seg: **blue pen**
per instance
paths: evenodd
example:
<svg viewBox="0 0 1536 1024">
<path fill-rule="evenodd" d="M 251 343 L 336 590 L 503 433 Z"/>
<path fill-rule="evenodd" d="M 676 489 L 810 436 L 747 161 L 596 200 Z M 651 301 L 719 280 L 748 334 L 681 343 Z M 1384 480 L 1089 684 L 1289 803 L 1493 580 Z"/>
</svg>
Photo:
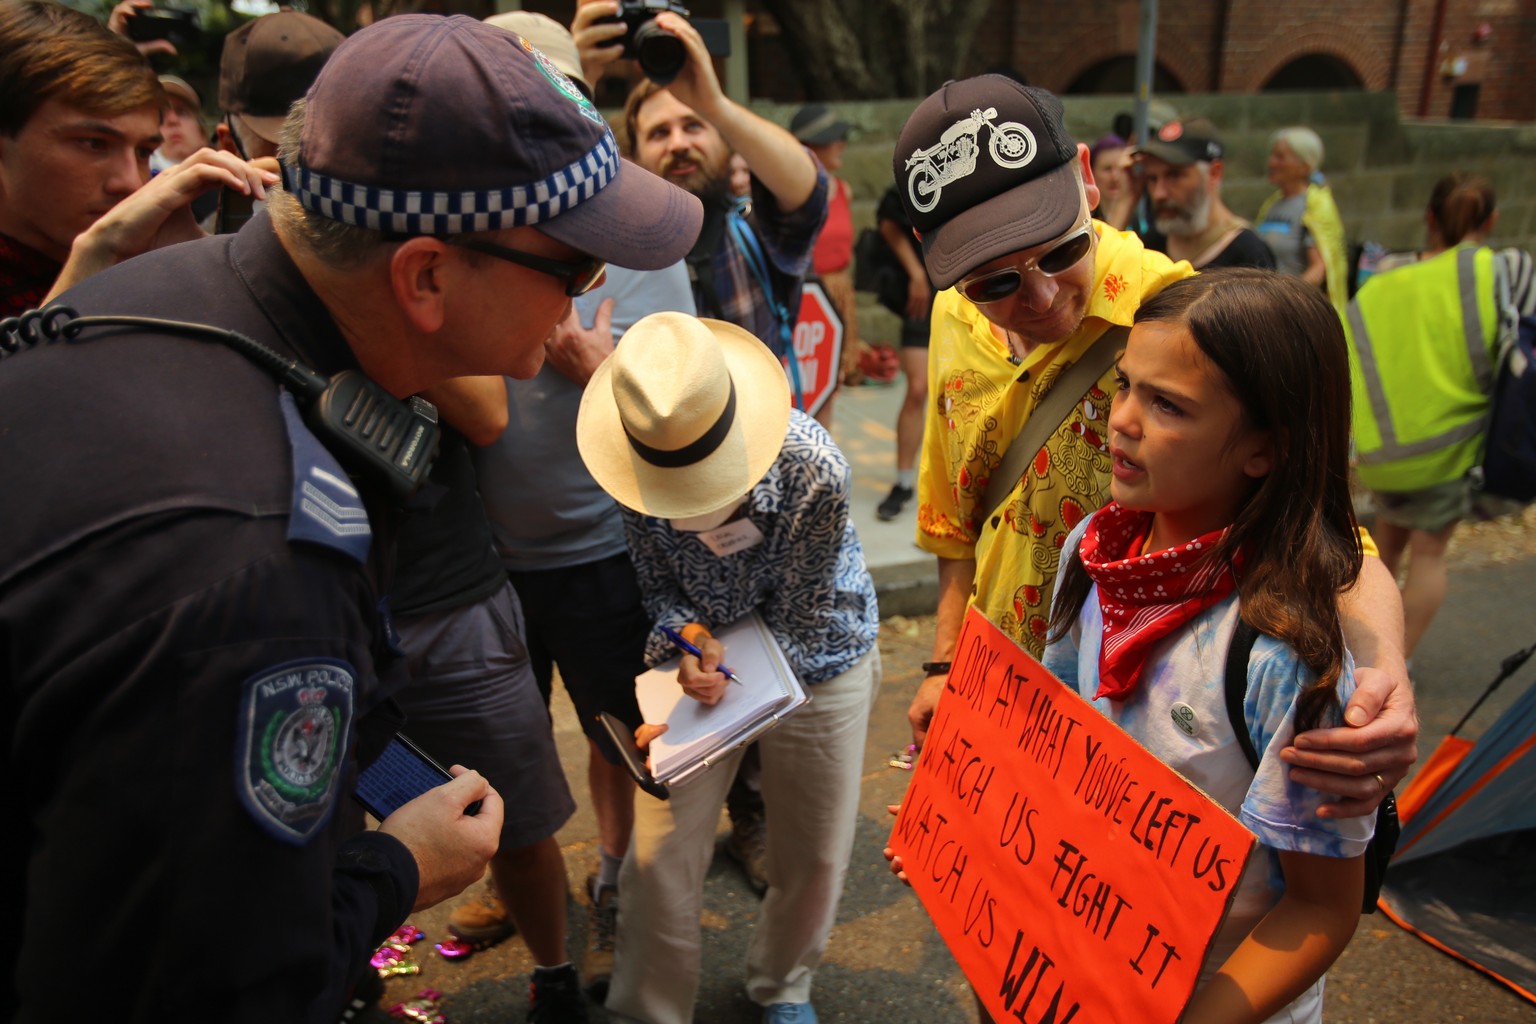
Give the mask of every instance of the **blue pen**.
<svg viewBox="0 0 1536 1024">
<path fill-rule="evenodd" d="M 696 657 L 702 658 L 702 653 L 699 648 L 687 640 L 677 631 L 665 625 L 658 625 L 658 629 L 677 647 L 683 651 Z M 727 679 L 740 685 L 745 685 L 738 675 L 726 666 L 722 664 L 716 667 Z"/>
</svg>

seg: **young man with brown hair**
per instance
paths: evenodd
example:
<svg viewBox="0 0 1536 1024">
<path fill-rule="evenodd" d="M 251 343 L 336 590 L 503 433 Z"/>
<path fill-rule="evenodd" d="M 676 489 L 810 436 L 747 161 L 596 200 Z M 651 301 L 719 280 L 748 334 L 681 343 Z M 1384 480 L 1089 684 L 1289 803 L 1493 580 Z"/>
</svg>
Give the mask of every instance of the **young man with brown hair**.
<svg viewBox="0 0 1536 1024">
<path fill-rule="evenodd" d="M 263 194 L 265 185 L 276 181 L 234 157 L 203 151 L 157 176 L 148 190 L 150 156 L 161 143 L 160 118 L 166 96 L 149 62 L 129 41 L 111 33 L 92 17 L 49 0 L 22 0 L 0 4 L 0 315 L 10 315 L 41 304 L 50 292 L 147 249 L 201 236 L 187 206 L 209 188 L 225 186 Z M 118 205 L 132 195 L 136 199 L 124 209 Z"/>
</svg>

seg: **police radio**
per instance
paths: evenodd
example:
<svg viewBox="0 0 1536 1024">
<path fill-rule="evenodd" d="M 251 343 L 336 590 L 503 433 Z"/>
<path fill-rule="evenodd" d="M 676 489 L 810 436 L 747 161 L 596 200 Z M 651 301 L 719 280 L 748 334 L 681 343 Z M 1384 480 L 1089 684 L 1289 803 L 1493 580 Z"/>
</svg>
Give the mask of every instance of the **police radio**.
<svg viewBox="0 0 1536 1024">
<path fill-rule="evenodd" d="M 73 340 L 86 328 L 107 327 L 136 328 L 220 341 L 271 373 L 297 400 L 307 425 L 348 470 L 384 485 L 401 502 L 419 490 L 438 456 L 441 431 L 435 406 L 417 395 L 401 401 L 357 369 L 343 370 L 328 379 L 310 368 L 237 331 L 201 324 L 138 316 L 80 316 L 68 306 L 56 305 L 0 320 L 0 359 L 45 343 Z"/>
</svg>

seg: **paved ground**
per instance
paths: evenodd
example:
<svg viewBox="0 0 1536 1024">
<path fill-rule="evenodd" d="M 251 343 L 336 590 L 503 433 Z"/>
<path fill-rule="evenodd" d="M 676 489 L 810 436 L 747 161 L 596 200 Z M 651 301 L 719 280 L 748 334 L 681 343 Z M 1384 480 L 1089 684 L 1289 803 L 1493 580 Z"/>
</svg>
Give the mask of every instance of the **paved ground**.
<svg viewBox="0 0 1536 1024">
<path fill-rule="evenodd" d="M 975 1015 L 964 980 L 913 895 L 888 874 L 880 852 L 890 828 L 884 805 L 899 800 L 908 776 L 886 765 L 887 758 L 911 739 L 904 715 L 931 641 L 931 616 L 886 618 L 880 642 L 887 677 L 870 723 L 859 827 L 848 882 L 826 961 L 816 977 L 815 1000 L 822 1021 L 862 1024 L 905 1021 L 974 1022 Z M 1530 573 L 1536 569 L 1536 518 L 1532 515 L 1475 528 L 1458 541 L 1451 597 L 1418 654 L 1415 670 L 1427 753 L 1480 692 L 1503 656 L 1532 642 Z M 1423 1022 L 1536 1022 L 1536 1009 L 1501 986 L 1435 950 L 1378 916 L 1363 917 L 1355 940 L 1329 976 L 1327 1019 L 1333 1024 L 1419 1024 Z M 453 964 L 432 953 L 430 942 L 446 937 L 447 905 L 412 918 L 429 936 L 418 948 L 421 975 L 390 979 L 383 1007 L 431 986 L 445 993 L 444 1011 L 450 1024 L 520 1021 L 524 1011 L 529 957 L 517 938 Z M 893 420 L 900 389 L 863 387 L 850 391 L 838 413 L 836 434 L 856 466 L 855 514 L 872 566 L 883 572 L 923 560 L 911 542 L 911 511 L 901 523 L 876 523 L 872 509 L 889 488 Z M 741 967 L 757 903 L 732 862 L 721 855 L 709 875 L 706 896 L 706 975 L 695 1019 L 703 1024 L 747 1024 L 760 1018 L 740 991 Z M 595 824 L 585 805 L 560 834 L 573 893 L 595 858 Z M 563 693 L 557 699 L 557 734 L 570 779 L 583 780 L 585 749 Z M 1475 736 L 1536 674 L 1533 662 L 1488 703 L 1467 730 Z M 571 949 L 578 958 L 585 933 L 583 907 L 571 900 Z M 607 1016 L 594 1006 L 593 1021 L 602 1024 Z M 374 1024 L 393 1018 L 373 1013 Z"/>
</svg>

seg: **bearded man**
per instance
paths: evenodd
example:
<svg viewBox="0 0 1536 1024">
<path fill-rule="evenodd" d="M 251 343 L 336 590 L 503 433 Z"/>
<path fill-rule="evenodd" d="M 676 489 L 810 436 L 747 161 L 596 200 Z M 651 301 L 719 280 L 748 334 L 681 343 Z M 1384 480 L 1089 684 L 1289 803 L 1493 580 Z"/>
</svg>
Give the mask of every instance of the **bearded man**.
<svg viewBox="0 0 1536 1024">
<path fill-rule="evenodd" d="M 829 177 L 814 156 L 787 131 L 724 96 L 707 51 L 695 28 L 675 13 L 663 12 L 654 19 L 657 26 L 682 39 L 688 58 L 678 76 L 664 88 L 647 79 L 632 89 L 625 106 L 628 154 L 637 164 L 697 196 L 705 205 L 705 222 L 698 241 L 687 259 L 699 315 L 729 321 L 753 332 L 778 355 L 784 355 L 783 339 L 797 319 L 802 280 L 811 268 L 813 246 L 828 210 Z M 753 176 L 749 203 L 737 203 L 729 188 L 732 153 L 743 156 Z"/>
<path fill-rule="evenodd" d="M 1271 270 L 1276 265 L 1269 247 L 1250 227 L 1249 222 L 1235 215 L 1221 200 L 1224 149 L 1213 124 L 1202 118 L 1168 121 L 1134 153 L 1134 159 L 1157 231 L 1167 239 L 1162 251 L 1175 261 L 1188 260 L 1196 269 L 1247 265 Z"/>
</svg>

